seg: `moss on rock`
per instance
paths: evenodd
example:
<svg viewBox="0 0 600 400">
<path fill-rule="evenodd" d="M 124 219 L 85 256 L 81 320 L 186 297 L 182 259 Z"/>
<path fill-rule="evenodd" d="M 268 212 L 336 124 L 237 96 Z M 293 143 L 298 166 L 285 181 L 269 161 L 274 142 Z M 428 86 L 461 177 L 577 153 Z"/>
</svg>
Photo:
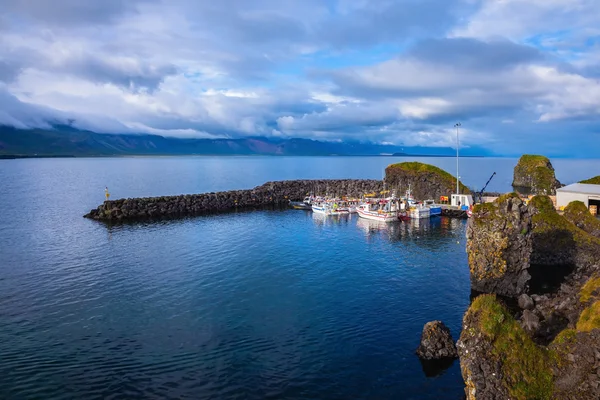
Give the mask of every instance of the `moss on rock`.
<svg viewBox="0 0 600 400">
<path fill-rule="evenodd" d="M 536 345 L 504 306 L 498 300 L 495 295 L 482 295 L 475 299 L 465 316 L 464 328 L 461 336 L 459 348 L 461 352 L 461 367 L 464 378 L 465 373 L 470 373 L 469 379 L 471 383 L 472 398 L 488 398 L 477 394 L 483 395 L 486 390 L 496 390 L 499 396 L 504 389 L 513 399 L 552 399 L 554 379 L 552 371 L 552 365 L 554 361 L 554 354 L 546 348 Z M 481 358 L 487 358 L 489 367 L 493 369 L 482 374 L 487 376 L 472 376 L 474 368 L 469 364 Z M 492 354 L 477 354 L 479 349 L 488 349 Z M 470 353 L 464 352 L 464 348 L 471 349 Z"/>
<path fill-rule="evenodd" d="M 520 159 L 514 170 L 513 187 L 517 190 L 528 193 L 537 194 L 551 195 L 555 194 L 557 188 L 561 186 L 560 182 L 556 179 L 554 169 L 550 161 L 547 157 L 539 155 L 523 155 Z"/>
<path fill-rule="evenodd" d="M 594 299 L 600 296 L 600 277 L 592 277 L 587 281 L 581 289 L 579 295 L 581 303 L 586 303 L 592 299 Z"/>
<path fill-rule="evenodd" d="M 592 178 L 585 180 L 579 182 L 579 183 L 588 184 L 595 184 L 600 185 L 600 175 L 599 175 Z"/>
<path fill-rule="evenodd" d="M 584 203 L 580 201 L 572 201 L 565 209 L 563 214 L 566 219 L 577 227 L 594 236 L 600 238 L 600 221 L 591 214 Z"/>
<path fill-rule="evenodd" d="M 596 301 L 590 306 L 585 309 L 581 314 L 578 322 L 576 327 L 578 331 L 583 332 L 587 332 L 596 329 L 600 329 L 600 301 Z"/>
</svg>

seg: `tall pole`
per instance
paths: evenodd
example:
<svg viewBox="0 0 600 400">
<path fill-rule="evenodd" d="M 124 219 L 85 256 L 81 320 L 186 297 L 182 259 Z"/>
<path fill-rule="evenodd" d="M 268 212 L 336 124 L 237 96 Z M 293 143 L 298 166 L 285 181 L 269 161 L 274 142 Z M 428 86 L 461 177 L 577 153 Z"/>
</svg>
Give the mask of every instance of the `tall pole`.
<svg viewBox="0 0 600 400">
<path fill-rule="evenodd" d="M 459 128 L 462 124 L 459 122 L 455 124 L 456 132 L 456 194 L 460 194 L 459 187 Z"/>
</svg>

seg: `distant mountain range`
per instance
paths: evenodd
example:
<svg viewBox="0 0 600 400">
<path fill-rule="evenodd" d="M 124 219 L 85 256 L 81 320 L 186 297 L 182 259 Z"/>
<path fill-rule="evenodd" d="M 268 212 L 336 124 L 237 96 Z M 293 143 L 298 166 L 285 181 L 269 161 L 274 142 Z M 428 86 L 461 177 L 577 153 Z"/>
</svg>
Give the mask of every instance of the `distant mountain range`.
<svg viewBox="0 0 600 400">
<path fill-rule="evenodd" d="M 259 137 L 251 137 L 235 139 L 192 139 L 168 137 L 146 134 L 106 134 L 80 130 L 67 126 L 57 126 L 52 130 L 35 129 L 23 130 L 0 125 L 0 158 L 17 157 L 96 156 L 153 155 L 273 155 L 318 156 L 340 155 L 351 156 L 381 155 L 414 156 L 455 156 L 455 149 L 435 147 L 405 147 L 358 142 L 329 142 L 295 138 L 286 139 Z M 460 151 L 462 156 L 481 156 L 490 155 L 488 151 L 481 148 L 467 148 Z"/>
</svg>

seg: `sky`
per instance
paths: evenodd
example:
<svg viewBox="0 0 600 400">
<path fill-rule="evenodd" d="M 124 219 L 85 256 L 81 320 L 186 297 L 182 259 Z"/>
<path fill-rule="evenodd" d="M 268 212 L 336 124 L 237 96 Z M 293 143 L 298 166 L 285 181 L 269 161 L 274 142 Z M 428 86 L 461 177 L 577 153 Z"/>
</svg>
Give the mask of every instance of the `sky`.
<svg viewBox="0 0 600 400">
<path fill-rule="evenodd" d="M 497 154 L 541 153 L 551 156 L 597 157 L 600 152 L 600 0 L 102 0 L 3 0 L 0 15 L 0 124 L 24 128 L 48 128 L 57 123 L 68 123 L 82 129 L 114 133 L 142 132 L 181 137 L 227 137 L 260 136 L 286 138 L 297 137 L 335 141 L 357 140 L 408 146 L 456 146 L 455 123 L 460 122 L 460 146 L 482 147 Z"/>
</svg>

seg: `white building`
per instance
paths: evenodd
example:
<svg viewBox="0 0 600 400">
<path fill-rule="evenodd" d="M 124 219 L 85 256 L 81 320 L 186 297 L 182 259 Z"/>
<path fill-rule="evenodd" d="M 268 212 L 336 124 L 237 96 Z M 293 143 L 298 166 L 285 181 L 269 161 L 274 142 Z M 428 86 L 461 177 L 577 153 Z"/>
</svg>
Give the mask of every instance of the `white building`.
<svg viewBox="0 0 600 400">
<path fill-rule="evenodd" d="M 600 185 L 576 183 L 557 189 L 556 194 L 556 206 L 559 208 L 566 207 L 571 201 L 581 201 L 589 208 L 590 205 L 596 205 L 600 210 Z"/>
</svg>

